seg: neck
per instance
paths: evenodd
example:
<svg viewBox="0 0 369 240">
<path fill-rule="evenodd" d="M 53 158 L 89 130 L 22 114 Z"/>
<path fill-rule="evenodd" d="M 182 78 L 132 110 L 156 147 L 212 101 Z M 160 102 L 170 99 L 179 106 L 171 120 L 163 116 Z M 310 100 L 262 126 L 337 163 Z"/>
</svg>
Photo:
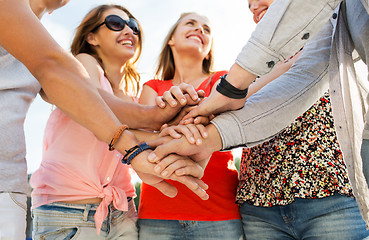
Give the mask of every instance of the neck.
<svg viewBox="0 0 369 240">
<path fill-rule="evenodd" d="M 119 88 L 121 82 L 125 73 L 124 74 L 124 69 L 123 71 L 125 65 L 119 64 L 118 65 L 116 61 L 112 61 L 104 60 L 103 58 L 103 60 L 105 71 L 108 76 L 109 81 L 113 89 L 113 90 L 117 91 Z"/>
<path fill-rule="evenodd" d="M 177 85 L 181 83 L 185 83 L 190 84 L 196 87 L 204 80 L 208 77 L 208 74 L 204 73 L 203 74 L 202 63 L 203 59 L 191 57 L 185 57 L 174 54 L 175 69 L 175 73 L 173 79 L 173 84 Z"/>
<path fill-rule="evenodd" d="M 44 14 L 47 10 L 46 6 L 43 1 L 39 0 L 29 0 L 29 4 L 31 8 L 31 9 L 38 18 L 41 19 Z"/>
</svg>

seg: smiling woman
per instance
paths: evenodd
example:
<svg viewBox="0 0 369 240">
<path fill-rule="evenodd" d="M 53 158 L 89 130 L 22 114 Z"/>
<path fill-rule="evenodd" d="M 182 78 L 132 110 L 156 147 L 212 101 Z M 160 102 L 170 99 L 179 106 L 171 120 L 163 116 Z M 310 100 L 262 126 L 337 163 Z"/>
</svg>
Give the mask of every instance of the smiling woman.
<svg viewBox="0 0 369 240">
<path fill-rule="evenodd" d="M 232 152 L 215 152 L 212 156 L 202 179 L 209 185 L 208 193 L 210 198 L 206 201 L 201 201 L 194 195 L 180 184 L 172 182 L 179 190 L 179 194 L 173 198 L 167 198 L 145 183 L 142 183 L 139 210 L 139 238 L 143 240 L 180 239 L 194 240 L 199 239 L 242 239 L 243 233 L 238 207 L 234 202 L 236 188 L 238 181 L 238 174 L 234 164 Z M 173 86 L 177 86 L 182 83 L 191 84 L 197 90 L 204 90 L 207 97 L 213 91 L 220 76 L 226 73 L 225 71 L 213 72 L 214 55 L 213 38 L 210 21 L 204 16 L 192 12 L 183 14 L 172 27 L 166 37 L 159 58 L 156 74 L 158 78 L 145 83 L 140 99 L 140 103 L 148 105 L 155 105 L 155 98 L 162 95 Z"/>
<path fill-rule="evenodd" d="M 30 182 L 33 188 L 32 197 L 32 206 L 34 218 L 33 238 L 42 239 L 49 235 L 55 237 L 59 234 L 67 234 L 70 238 L 76 235 L 81 239 L 91 236 L 115 239 L 124 234 L 127 239 L 137 239 L 137 229 L 134 223 L 138 217 L 132 199 L 135 195 L 134 185 L 131 180 L 130 169 L 127 165 L 121 164 L 122 155 L 117 151 L 113 149 L 105 143 L 100 141 L 89 131 L 66 116 L 60 109 L 56 108 L 51 114 L 47 124 L 45 132 L 44 151 L 42 165 L 32 176 Z M 142 41 L 140 26 L 132 14 L 125 8 L 119 5 L 100 5 L 89 12 L 78 28 L 70 50 L 88 71 L 93 87 L 99 88 L 128 102 L 133 102 L 136 94 L 139 77 L 134 64 L 140 56 Z M 67 227 L 60 223 L 68 220 L 70 216 L 80 216 L 84 212 L 90 212 L 88 219 L 90 223 L 86 225 L 85 221 L 74 221 L 71 226 Z M 114 219 L 121 219 L 116 222 L 106 219 L 107 215 L 114 216 Z M 106 225 L 110 225 L 110 229 L 106 229 Z M 76 229 L 83 230 L 80 234 Z M 114 201 L 114 208 L 110 204 Z"/>
</svg>

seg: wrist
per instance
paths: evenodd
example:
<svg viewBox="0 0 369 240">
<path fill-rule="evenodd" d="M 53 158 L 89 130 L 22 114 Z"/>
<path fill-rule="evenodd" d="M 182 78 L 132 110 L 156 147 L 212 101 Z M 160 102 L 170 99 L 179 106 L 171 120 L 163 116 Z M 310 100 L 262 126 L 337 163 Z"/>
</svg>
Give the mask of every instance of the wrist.
<svg viewBox="0 0 369 240">
<path fill-rule="evenodd" d="M 127 130 L 125 130 L 122 134 L 120 138 L 118 140 L 115 145 L 115 149 L 117 150 L 124 155 L 128 149 L 132 148 L 134 146 L 139 143 L 138 139 L 136 137 L 131 131 Z"/>
<path fill-rule="evenodd" d="M 206 129 L 208 133 L 208 137 L 205 139 L 206 145 L 210 150 L 212 152 L 218 151 L 222 149 L 222 142 L 221 137 L 217 129 L 214 125 L 210 123 L 210 124 L 206 126 Z"/>
<path fill-rule="evenodd" d="M 236 63 L 231 67 L 227 77 L 227 81 L 235 87 L 239 89 L 245 89 L 253 82 L 256 77 L 257 76 L 247 71 L 241 67 Z"/>
</svg>

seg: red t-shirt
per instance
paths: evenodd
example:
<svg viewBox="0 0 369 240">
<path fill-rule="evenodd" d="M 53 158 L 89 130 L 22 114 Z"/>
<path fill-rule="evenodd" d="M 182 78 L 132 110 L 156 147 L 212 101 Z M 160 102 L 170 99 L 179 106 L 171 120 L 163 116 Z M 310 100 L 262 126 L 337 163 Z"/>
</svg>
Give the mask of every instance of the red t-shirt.
<svg viewBox="0 0 369 240">
<path fill-rule="evenodd" d="M 139 218 L 144 219 L 181 220 L 216 221 L 236 219 L 240 219 L 239 209 L 235 203 L 235 199 L 238 182 L 238 173 L 234 165 L 233 159 L 233 155 L 231 151 L 213 153 L 205 170 L 204 177 L 201 179 L 210 187 L 207 191 L 209 198 L 208 200 L 202 200 L 190 190 L 182 184 L 175 181 L 167 180 L 178 189 L 178 195 L 174 198 L 170 198 L 164 195 L 155 188 L 144 183 L 141 186 L 141 191 L 139 209 Z M 172 86 L 172 80 L 151 80 L 145 83 L 158 93 L 159 97 Z M 206 79 L 196 90 L 204 90 L 207 97 L 209 95 L 214 84 L 226 71 L 221 71 L 213 74 L 210 84 L 209 82 L 210 78 Z"/>
</svg>

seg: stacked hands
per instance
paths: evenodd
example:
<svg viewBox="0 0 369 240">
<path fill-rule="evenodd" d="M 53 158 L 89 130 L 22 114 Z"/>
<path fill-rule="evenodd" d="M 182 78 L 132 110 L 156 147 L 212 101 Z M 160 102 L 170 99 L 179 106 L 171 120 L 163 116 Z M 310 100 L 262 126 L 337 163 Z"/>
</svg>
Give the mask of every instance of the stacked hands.
<svg viewBox="0 0 369 240">
<path fill-rule="evenodd" d="M 133 169 L 135 169 L 142 181 L 155 187 L 164 194 L 169 197 L 175 197 L 177 193 L 177 189 L 163 179 L 168 179 L 178 181 L 185 185 L 203 200 L 207 200 L 209 197 L 206 191 L 208 187 L 201 179 L 203 176 L 205 168 L 213 151 L 218 150 L 205 143 L 208 139 L 208 131 L 207 126 L 213 117 L 213 115 L 192 117 L 193 112 L 204 99 L 204 91 L 196 92 L 192 85 L 184 83 L 178 86 L 174 86 L 161 97 L 156 98 L 156 102 L 159 107 L 163 109 L 169 106 L 174 109 L 181 108 L 174 118 L 160 128 L 160 133 L 156 134 L 153 139 L 146 141 L 148 145 L 152 147 L 153 151 L 149 150 L 143 152 L 131 162 Z"/>
</svg>

